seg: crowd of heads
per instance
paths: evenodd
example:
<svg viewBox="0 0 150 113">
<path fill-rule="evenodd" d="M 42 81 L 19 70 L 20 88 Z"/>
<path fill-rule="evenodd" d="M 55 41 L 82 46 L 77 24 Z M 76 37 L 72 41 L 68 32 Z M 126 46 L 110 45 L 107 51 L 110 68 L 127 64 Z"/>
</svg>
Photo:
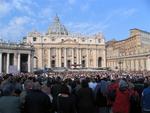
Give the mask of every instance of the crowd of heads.
<svg viewBox="0 0 150 113">
<path fill-rule="evenodd" d="M 79 104 L 83 103 L 81 104 L 89 103 L 89 105 L 87 105 L 89 110 L 91 106 L 91 111 L 89 113 L 98 113 L 104 111 L 104 110 L 100 111 L 99 107 L 104 107 L 108 108 L 105 112 L 105 113 L 109 113 L 113 111 L 113 104 L 115 100 L 117 97 L 111 93 L 112 89 L 114 89 L 116 93 L 118 88 L 120 92 L 121 91 L 125 91 L 128 89 L 129 93 L 133 92 L 131 90 L 136 91 L 139 96 L 139 102 L 138 100 L 139 108 L 139 113 L 140 113 L 141 109 L 140 102 L 142 97 L 142 93 L 143 89 L 149 86 L 150 86 L 150 72 L 146 71 L 134 72 L 127 72 L 105 71 L 74 71 L 76 72 L 70 71 L 72 72 L 55 72 L 38 74 L 30 73 L 7 74 L 4 74 L 0 76 L 0 104 L 1 102 L 1 98 L 4 97 L 12 96 L 19 97 L 20 102 L 19 106 L 20 112 L 17 113 L 25 112 L 28 113 L 34 109 L 32 106 L 31 110 L 26 110 L 31 108 L 29 106 L 31 102 L 32 101 L 26 100 L 35 93 L 36 94 L 34 91 L 40 91 L 45 94 L 49 97 L 49 103 L 45 109 L 49 109 L 44 113 L 56 113 L 54 112 L 63 113 L 81 113 L 85 112 L 87 113 L 89 112 L 85 110 L 83 110 L 85 106 Z M 68 108 L 73 110 L 69 112 L 68 111 L 62 112 L 58 109 L 65 110 L 66 110 L 65 106 L 61 107 L 59 107 L 58 102 L 58 95 L 60 98 L 60 103 L 61 105 L 61 101 L 68 102 L 70 102 L 69 103 L 68 107 L 72 101 L 73 106 L 74 107 Z M 82 98 L 86 98 L 82 96 L 82 92 L 84 96 L 91 92 L 92 90 L 92 97 L 90 96 L 87 98 L 92 100 L 89 101 L 82 99 L 86 102 L 81 102 Z M 64 97 L 70 97 L 70 95 L 73 99 L 65 101 L 61 98 Z M 102 103 L 96 102 L 99 98 L 100 100 L 98 101 L 102 101 Z M 35 101 L 34 96 L 30 99 L 34 101 Z M 116 98 L 115 99 L 111 99 L 112 95 Z M 87 89 L 88 88 L 91 90 L 87 91 L 83 89 Z M 100 88 L 100 95 L 98 92 Z M 0 110 L 4 108 L 0 107 Z M 125 113 L 130 113 L 128 112 L 122 112 Z M 102 95 L 102 97 L 98 96 Z M 103 100 L 105 99 L 106 101 Z M 42 101 L 44 100 L 39 100 Z M 37 104 L 39 103 L 34 103 Z M 115 113 L 115 109 L 114 112 Z"/>
</svg>

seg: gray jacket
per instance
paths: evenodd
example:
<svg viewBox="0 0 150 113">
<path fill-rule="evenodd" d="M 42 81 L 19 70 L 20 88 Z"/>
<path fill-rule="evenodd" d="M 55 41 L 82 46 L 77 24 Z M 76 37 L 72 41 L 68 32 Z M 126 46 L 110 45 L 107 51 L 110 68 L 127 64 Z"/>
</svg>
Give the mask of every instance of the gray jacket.
<svg viewBox="0 0 150 113">
<path fill-rule="evenodd" d="M 0 113 L 20 113 L 21 103 L 20 102 L 20 98 L 19 97 L 11 96 L 3 96 L 1 97 L 0 98 Z"/>
</svg>

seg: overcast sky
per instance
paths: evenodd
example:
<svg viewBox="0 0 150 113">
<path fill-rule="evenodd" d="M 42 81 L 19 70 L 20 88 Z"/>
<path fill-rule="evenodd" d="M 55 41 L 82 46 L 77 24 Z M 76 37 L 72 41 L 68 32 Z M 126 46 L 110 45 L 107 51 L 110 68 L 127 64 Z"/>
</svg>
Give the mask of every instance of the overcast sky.
<svg viewBox="0 0 150 113">
<path fill-rule="evenodd" d="M 98 32 L 102 32 L 107 40 L 115 39 L 120 40 L 128 38 L 129 34 L 129 30 L 133 28 L 138 28 L 150 32 L 150 0 L 0 0 L 0 37 L 6 40 L 13 41 L 17 41 L 22 40 L 22 37 L 26 36 L 28 32 L 35 30 L 39 31 L 39 32 L 43 33 L 47 32 L 47 30 L 53 19 L 56 14 L 60 17 L 61 22 L 65 25 L 69 32 L 78 33 L 89 35 L 91 35 Z"/>
</svg>

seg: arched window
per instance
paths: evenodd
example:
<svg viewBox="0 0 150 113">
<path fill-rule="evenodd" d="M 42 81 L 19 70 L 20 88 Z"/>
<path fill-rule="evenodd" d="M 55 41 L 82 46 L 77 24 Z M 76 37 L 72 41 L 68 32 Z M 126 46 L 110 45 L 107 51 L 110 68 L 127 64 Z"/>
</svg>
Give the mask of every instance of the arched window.
<svg viewBox="0 0 150 113">
<path fill-rule="evenodd" d="M 34 68 L 37 69 L 38 67 L 38 59 L 35 55 L 34 57 Z"/>
<path fill-rule="evenodd" d="M 36 41 L 38 39 L 35 37 L 33 37 L 33 41 Z"/>
</svg>

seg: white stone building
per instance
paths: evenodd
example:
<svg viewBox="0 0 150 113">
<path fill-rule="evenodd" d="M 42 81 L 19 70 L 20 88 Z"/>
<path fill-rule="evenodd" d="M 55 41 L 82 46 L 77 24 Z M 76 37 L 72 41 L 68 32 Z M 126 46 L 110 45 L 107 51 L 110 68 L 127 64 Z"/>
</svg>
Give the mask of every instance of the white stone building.
<svg viewBox="0 0 150 113">
<path fill-rule="evenodd" d="M 32 43 L 35 49 L 34 64 L 34 68 L 39 69 L 45 68 L 60 67 L 65 67 L 69 68 L 78 67 L 95 68 L 102 67 L 106 67 L 105 45 L 105 43 L 104 36 L 100 33 L 90 36 L 76 35 L 69 33 L 65 26 L 61 23 L 57 15 L 54 19 L 47 32 L 43 36 L 41 33 L 34 31 L 36 32 L 30 32 L 24 40 L 24 42 L 28 43 Z"/>
<path fill-rule="evenodd" d="M 133 71 L 142 71 L 146 70 L 150 71 L 150 33 L 139 29 L 134 28 L 136 29 L 130 29 L 130 35 L 127 39 L 119 41 L 111 41 L 107 42 L 106 50 L 107 62 L 107 67 L 109 67 L 113 70 Z"/>
<path fill-rule="evenodd" d="M 0 73 L 10 73 L 27 72 L 32 72 L 33 70 L 33 60 L 32 60 L 34 56 L 34 48 L 30 45 L 21 44 L 13 43 L 7 43 L 3 41 L 0 41 Z"/>
</svg>

